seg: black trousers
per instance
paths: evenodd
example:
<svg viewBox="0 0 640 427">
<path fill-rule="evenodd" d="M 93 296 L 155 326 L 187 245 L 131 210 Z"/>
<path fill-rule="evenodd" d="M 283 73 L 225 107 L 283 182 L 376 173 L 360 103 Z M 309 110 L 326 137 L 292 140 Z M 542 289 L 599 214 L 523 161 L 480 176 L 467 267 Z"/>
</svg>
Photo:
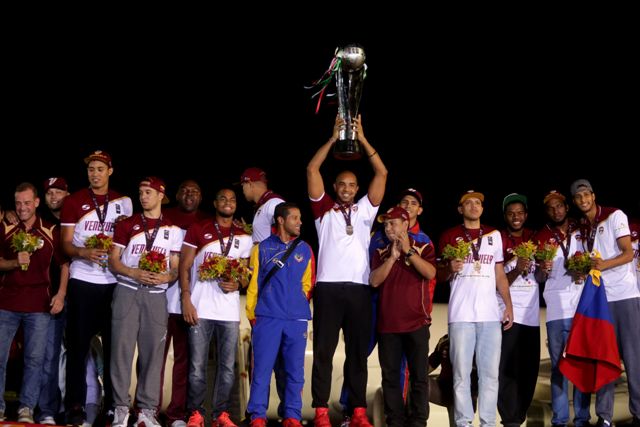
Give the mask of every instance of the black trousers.
<svg viewBox="0 0 640 427">
<path fill-rule="evenodd" d="M 382 374 L 382 385 L 387 426 L 395 427 L 422 427 L 426 426 L 429 413 L 429 400 L 428 359 L 429 326 L 425 325 L 417 330 L 405 333 L 390 333 L 380 334 L 378 338 L 378 353 Z M 406 355 L 409 370 L 410 388 L 408 408 L 405 407 L 401 382 L 401 362 L 403 354 Z M 405 422 L 405 413 L 408 413 L 408 418 Z"/>
<path fill-rule="evenodd" d="M 498 410 L 503 424 L 507 426 L 519 426 L 525 422 L 527 412 L 533 397 L 538 375 L 540 359 L 540 328 L 514 323 L 511 329 L 503 332 L 499 376 Z"/>
<path fill-rule="evenodd" d="M 103 355 L 104 362 L 103 366 L 104 372 L 103 376 L 105 397 L 104 402 L 104 408 L 111 409 L 113 402 L 110 369 L 111 341 L 111 305 L 115 284 L 94 284 L 70 278 L 68 286 L 67 299 L 68 306 L 66 331 L 67 349 L 65 407 L 67 411 L 84 406 L 86 397 L 86 360 L 89 352 L 91 340 L 95 335 L 100 334 L 102 339 Z"/>
<path fill-rule="evenodd" d="M 318 282 L 314 291 L 313 306 L 313 348 L 314 354 L 312 374 L 312 407 L 327 407 L 330 394 L 333 358 L 338 342 L 340 329 L 343 329 L 345 344 L 344 381 L 348 396 L 349 408 L 366 407 L 367 364 L 368 350 L 372 327 L 371 323 L 372 307 L 370 286 L 348 282 Z"/>
</svg>

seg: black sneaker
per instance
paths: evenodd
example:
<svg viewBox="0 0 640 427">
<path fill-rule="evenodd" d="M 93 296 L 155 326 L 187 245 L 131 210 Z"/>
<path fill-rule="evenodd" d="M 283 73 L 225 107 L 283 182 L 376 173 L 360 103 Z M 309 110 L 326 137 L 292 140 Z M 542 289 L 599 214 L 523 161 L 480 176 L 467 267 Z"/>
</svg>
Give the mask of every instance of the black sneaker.
<svg viewBox="0 0 640 427">
<path fill-rule="evenodd" d="M 114 419 L 114 409 L 110 408 L 108 410 L 104 410 L 100 411 L 96 419 L 93 424 L 94 426 L 99 427 L 111 427 L 112 423 Z"/>
<path fill-rule="evenodd" d="M 86 416 L 82 407 L 82 406 L 75 405 L 67 414 L 67 425 L 76 426 L 82 426 L 86 418 Z"/>
<path fill-rule="evenodd" d="M 597 422 L 596 427 L 613 427 L 613 425 L 611 422 L 611 421 L 604 420 L 602 417 L 598 417 L 598 421 Z"/>
</svg>

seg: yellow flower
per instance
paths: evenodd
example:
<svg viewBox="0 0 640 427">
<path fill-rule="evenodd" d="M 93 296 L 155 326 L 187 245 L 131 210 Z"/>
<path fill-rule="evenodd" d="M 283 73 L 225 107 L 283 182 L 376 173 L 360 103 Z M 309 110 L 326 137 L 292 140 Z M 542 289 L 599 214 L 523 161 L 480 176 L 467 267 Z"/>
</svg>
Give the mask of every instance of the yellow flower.
<svg viewBox="0 0 640 427">
<path fill-rule="evenodd" d="M 27 252 L 31 254 L 37 250 L 43 248 L 44 242 L 40 237 L 30 234 L 23 230 L 21 230 L 12 235 L 11 246 L 16 252 Z"/>
<path fill-rule="evenodd" d="M 512 253 L 516 255 L 519 258 L 524 259 L 528 259 L 532 260 L 536 254 L 537 246 L 530 240 L 526 242 L 523 242 L 516 246 L 512 249 Z"/>
<path fill-rule="evenodd" d="M 445 259 L 449 259 L 464 260 L 468 256 L 471 247 L 471 243 L 463 240 L 459 240 L 455 246 L 447 244 L 443 251 L 443 256 Z"/>
</svg>

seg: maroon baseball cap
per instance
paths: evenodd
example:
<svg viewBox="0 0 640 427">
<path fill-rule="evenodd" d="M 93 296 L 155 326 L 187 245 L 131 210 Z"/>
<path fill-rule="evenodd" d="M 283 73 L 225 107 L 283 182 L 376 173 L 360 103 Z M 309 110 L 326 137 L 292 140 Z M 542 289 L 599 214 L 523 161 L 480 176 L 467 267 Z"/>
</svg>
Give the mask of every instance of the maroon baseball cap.
<svg viewBox="0 0 640 427">
<path fill-rule="evenodd" d="M 399 194 L 399 201 L 400 201 L 407 195 L 414 197 L 419 203 L 421 207 L 423 204 L 423 198 L 420 192 L 417 190 L 413 188 L 409 188 L 404 190 Z"/>
<path fill-rule="evenodd" d="M 166 194 L 166 188 L 165 184 L 163 180 L 157 177 L 146 177 L 140 182 L 139 187 L 148 187 L 154 189 L 163 194 L 162 204 L 166 204 L 170 202 Z"/>
<path fill-rule="evenodd" d="M 99 161 L 104 163 L 110 168 L 112 168 L 112 161 L 111 157 L 107 152 L 100 150 L 96 150 L 83 160 L 87 165 L 92 161 Z"/>
<path fill-rule="evenodd" d="M 379 223 L 389 219 L 401 219 L 409 222 L 409 216 L 408 212 L 404 209 L 398 206 L 394 206 L 388 210 L 385 214 L 379 215 L 377 219 Z"/>
<path fill-rule="evenodd" d="M 240 178 L 239 184 L 250 182 L 262 181 L 266 183 L 267 181 L 266 174 L 263 170 L 259 168 L 252 167 L 246 169 L 242 174 Z"/>
<path fill-rule="evenodd" d="M 64 191 L 68 191 L 68 187 L 67 183 L 65 179 L 61 177 L 52 177 L 45 179 L 45 180 L 43 184 L 44 192 L 46 193 L 50 188 L 54 188 L 59 189 Z"/>
</svg>

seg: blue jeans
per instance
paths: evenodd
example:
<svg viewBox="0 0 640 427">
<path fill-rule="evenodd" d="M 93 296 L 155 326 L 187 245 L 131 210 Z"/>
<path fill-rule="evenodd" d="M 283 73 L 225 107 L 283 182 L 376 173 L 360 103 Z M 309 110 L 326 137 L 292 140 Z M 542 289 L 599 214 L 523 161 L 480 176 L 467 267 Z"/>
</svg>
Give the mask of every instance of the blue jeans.
<svg viewBox="0 0 640 427">
<path fill-rule="evenodd" d="M 478 395 L 478 409 L 481 426 L 496 427 L 496 413 L 499 384 L 499 368 L 501 351 L 502 331 L 501 322 L 494 322 L 459 322 L 449 323 L 450 353 L 453 371 L 454 391 L 455 421 L 457 426 L 471 425 L 474 415 L 471 393 L 471 374 L 475 352 L 475 362 L 477 367 L 479 382 Z"/>
<path fill-rule="evenodd" d="M 38 405 L 40 409 L 40 419 L 49 416 L 54 417 L 60 410 L 61 398 L 61 394 L 59 386 L 59 367 L 62 337 L 66 319 L 66 311 L 64 310 L 57 315 L 52 315 L 49 322 L 45 352 L 45 356 L 43 364 L 40 393 L 38 401 Z"/>
<path fill-rule="evenodd" d="M 567 378 L 559 371 L 558 364 L 564 350 L 571 327 L 572 323 L 572 318 L 551 321 L 546 323 L 548 346 L 551 362 L 551 403 L 553 415 L 551 420 L 552 424 L 568 424 L 569 418 L 569 402 L 568 395 L 569 387 Z M 591 395 L 580 392 L 578 388 L 574 386 L 573 400 L 574 414 L 575 412 L 574 424 L 579 427 L 587 424 L 590 418 L 590 403 Z"/>
<path fill-rule="evenodd" d="M 37 405 L 40 389 L 41 376 L 47 338 L 47 331 L 50 317 L 50 313 L 25 313 L 0 310 L 0 410 L 6 410 L 4 398 L 6 375 L 6 370 L 11 344 L 18 327 L 22 324 L 24 332 L 24 370 L 20 394 L 20 407 L 28 407 L 32 409 Z"/>
<path fill-rule="evenodd" d="M 210 341 L 215 337 L 217 367 L 214 390 L 212 399 L 213 417 L 215 418 L 223 411 L 229 411 L 229 398 L 235 377 L 234 369 L 239 333 L 239 321 L 221 321 L 205 319 L 199 319 L 197 326 L 191 326 L 189 330 L 189 344 L 190 356 L 188 397 L 187 406 L 189 411 L 198 410 L 204 417 L 205 411 L 203 406 L 207 385 L 207 366 Z"/>
</svg>

